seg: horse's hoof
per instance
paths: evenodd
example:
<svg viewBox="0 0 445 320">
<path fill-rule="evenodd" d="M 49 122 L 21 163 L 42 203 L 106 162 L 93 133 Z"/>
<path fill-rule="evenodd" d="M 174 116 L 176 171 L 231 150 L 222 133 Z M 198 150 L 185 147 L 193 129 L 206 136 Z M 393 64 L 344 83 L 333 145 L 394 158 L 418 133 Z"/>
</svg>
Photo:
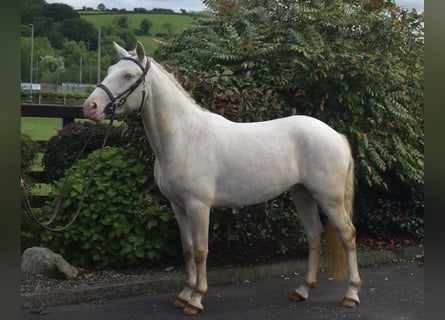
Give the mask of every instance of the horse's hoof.
<svg viewBox="0 0 445 320">
<path fill-rule="evenodd" d="M 289 299 L 290 300 L 294 302 L 298 302 L 306 300 L 305 298 L 296 292 L 295 291 L 290 294 Z"/>
<path fill-rule="evenodd" d="M 346 307 L 352 308 L 356 308 L 358 306 L 359 302 L 353 299 L 346 297 L 344 297 L 341 303 L 341 306 Z"/>
<path fill-rule="evenodd" d="M 182 311 L 183 314 L 186 315 L 196 315 L 200 313 L 201 313 L 202 309 L 196 307 L 188 303 L 186 303 Z"/>
<path fill-rule="evenodd" d="M 184 300 L 178 297 L 178 298 L 175 299 L 173 303 L 173 306 L 179 308 L 183 308 L 187 305 L 187 301 Z"/>
</svg>

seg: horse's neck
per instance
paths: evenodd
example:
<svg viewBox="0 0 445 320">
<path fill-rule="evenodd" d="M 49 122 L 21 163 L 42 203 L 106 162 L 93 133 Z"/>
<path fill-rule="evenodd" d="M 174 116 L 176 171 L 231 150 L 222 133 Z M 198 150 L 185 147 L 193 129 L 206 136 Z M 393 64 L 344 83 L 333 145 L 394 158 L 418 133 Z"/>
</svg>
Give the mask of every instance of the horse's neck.
<svg viewBox="0 0 445 320">
<path fill-rule="evenodd" d="M 160 158 L 167 156 L 173 152 L 178 144 L 183 144 L 194 139 L 199 129 L 200 119 L 203 115 L 205 111 L 200 110 L 178 85 L 178 84 L 155 64 L 150 72 L 148 83 L 148 98 L 142 114 L 145 129 L 152 147 L 157 157 Z"/>
</svg>

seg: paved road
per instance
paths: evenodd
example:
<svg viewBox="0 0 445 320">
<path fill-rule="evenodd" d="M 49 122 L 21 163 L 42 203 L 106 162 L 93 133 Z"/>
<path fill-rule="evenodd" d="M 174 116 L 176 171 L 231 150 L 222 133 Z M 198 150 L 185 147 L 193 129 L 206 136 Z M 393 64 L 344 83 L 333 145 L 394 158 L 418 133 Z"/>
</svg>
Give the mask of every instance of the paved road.
<svg viewBox="0 0 445 320">
<path fill-rule="evenodd" d="M 346 287 L 345 283 L 341 283 L 329 280 L 324 273 L 320 273 L 319 287 L 311 291 L 310 300 L 294 304 L 286 298 L 303 276 L 297 275 L 227 285 L 211 287 L 204 302 L 205 310 L 196 318 L 201 319 L 236 320 L 247 319 L 259 320 L 268 319 L 278 320 L 285 319 L 297 319 L 314 320 L 326 319 L 333 320 L 340 319 L 355 320 L 424 320 L 424 267 L 418 262 L 407 262 L 360 268 L 363 284 L 360 296 L 361 302 L 357 309 L 340 308 L 339 303 Z M 175 293 L 156 296 L 140 296 L 110 300 L 100 304 L 86 304 L 55 306 L 38 311 L 22 310 L 22 320 L 105 320 L 184 319 L 179 310 L 172 307 L 171 303 L 175 297 Z"/>
</svg>

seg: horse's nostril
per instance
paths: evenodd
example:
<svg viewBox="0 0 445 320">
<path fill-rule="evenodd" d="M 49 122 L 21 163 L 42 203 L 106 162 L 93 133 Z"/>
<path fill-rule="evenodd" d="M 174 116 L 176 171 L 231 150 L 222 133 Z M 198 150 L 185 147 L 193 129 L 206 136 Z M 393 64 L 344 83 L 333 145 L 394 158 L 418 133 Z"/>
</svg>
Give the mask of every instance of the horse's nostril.
<svg viewBox="0 0 445 320">
<path fill-rule="evenodd" d="M 97 104 L 94 102 L 92 102 L 91 107 L 91 109 L 97 109 Z"/>
</svg>

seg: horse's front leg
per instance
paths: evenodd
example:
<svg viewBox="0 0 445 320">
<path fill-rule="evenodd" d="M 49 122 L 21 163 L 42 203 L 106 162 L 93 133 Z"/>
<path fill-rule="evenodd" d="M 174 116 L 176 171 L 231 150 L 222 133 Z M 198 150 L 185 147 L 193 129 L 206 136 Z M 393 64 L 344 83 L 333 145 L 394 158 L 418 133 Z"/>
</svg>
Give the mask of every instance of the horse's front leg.
<svg viewBox="0 0 445 320">
<path fill-rule="evenodd" d="M 190 300 L 188 300 L 187 304 L 183 309 L 183 313 L 187 315 L 192 315 L 200 313 L 203 309 L 202 300 L 208 291 L 206 268 L 206 262 L 208 251 L 208 239 L 209 219 L 210 207 L 200 203 L 194 203 L 187 206 L 187 214 L 191 228 L 191 232 L 193 244 L 193 253 L 194 263 L 196 267 L 196 284 Z"/>
<path fill-rule="evenodd" d="M 184 308 L 191 299 L 194 290 L 196 286 L 196 267 L 195 263 L 193 247 L 192 228 L 188 217 L 185 210 L 177 206 L 172 203 L 172 207 L 180 230 L 183 252 L 185 263 L 185 284 L 184 288 L 173 303 L 174 307 Z"/>
<path fill-rule="evenodd" d="M 293 201 L 297 208 L 298 215 L 304 226 L 309 247 L 308 268 L 304 281 L 289 297 L 293 301 L 302 301 L 308 299 L 310 289 L 316 287 L 321 247 L 321 243 L 323 228 L 320 220 L 316 201 L 305 187 L 301 186 L 296 186 L 291 191 Z"/>
</svg>

